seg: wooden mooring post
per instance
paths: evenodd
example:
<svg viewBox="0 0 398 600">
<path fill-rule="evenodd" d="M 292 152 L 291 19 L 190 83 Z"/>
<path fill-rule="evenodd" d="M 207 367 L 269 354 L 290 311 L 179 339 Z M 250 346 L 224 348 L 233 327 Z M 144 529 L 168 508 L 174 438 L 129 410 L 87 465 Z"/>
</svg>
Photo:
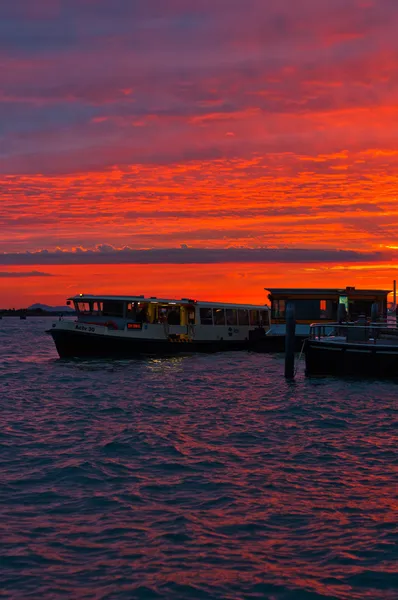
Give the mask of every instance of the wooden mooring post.
<svg viewBox="0 0 398 600">
<path fill-rule="evenodd" d="M 379 308 L 377 303 L 373 303 L 371 307 L 371 321 L 372 323 L 376 323 L 378 320 L 379 312 Z"/>
<path fill-rule="evenodd" d="M 294 364 L 295 358 L 295 331 L 296 327 L 295 312 L 295 308 L 293 303 L 289 302 L 286 307 L 286 325 L 285 348 L 285 378 L 289 379 L 293 379 L 295 374 Z"/>
<path fill-rule="evenodd" d="M 347 320 L 347 313 L 345 305 L 343 303 L 339 303 L 338 305 L 337 312 L 337 319 L 339 323 L 341 323 Z"/>
</svg>

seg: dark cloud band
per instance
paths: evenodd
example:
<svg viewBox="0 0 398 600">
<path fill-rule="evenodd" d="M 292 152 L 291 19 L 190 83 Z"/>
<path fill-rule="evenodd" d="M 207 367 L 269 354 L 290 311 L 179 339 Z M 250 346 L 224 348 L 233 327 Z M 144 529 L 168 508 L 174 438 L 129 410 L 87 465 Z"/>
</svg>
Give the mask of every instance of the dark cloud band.
<svg viewBox="0 0 398 600">
<path fill-rule="evenodd" d="M 102 245 L 93 250 L 79 249 L 75 251 L 59 251 L 51 252 L 47 250 L 30 253 L 6 253 L 0 255 L 0 265 L 43 265 L 124 264 L 211 264 L 234 263 L 354 263 L 376 262 L 391 259 L 381 252 L 359 252 L 347 250 L 338 250 L 287 248 L 274 249 L 266 248 L 233 248 L 223 249 L 177 248 L 139 250 L 127 248 L 116 249 L 108 245 Z"/>
<path fill-rule="evenodd" d="M 0 272 L 0 278 L 19 278 L 40 277 L 52 277 L 52 274 L 38 271 L 22 272 L 12 272 L 2 271 L 4 272 Z"/>
</svg>

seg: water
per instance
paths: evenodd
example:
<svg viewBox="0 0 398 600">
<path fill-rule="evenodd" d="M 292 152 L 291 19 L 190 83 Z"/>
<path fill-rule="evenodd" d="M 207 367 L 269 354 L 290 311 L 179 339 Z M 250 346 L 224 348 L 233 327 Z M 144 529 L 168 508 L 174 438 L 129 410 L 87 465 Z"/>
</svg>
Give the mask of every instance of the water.
<svg viewBox="0 0 398 600">
<path fill-rule="evenodd" d="M 0 598 L 171 599 L 265 599 L 277 600 L 334 598 L 345 599 L 398 599 L 397 555 L 397 409 L 398 387 L 397 383 L 330 379 L 307 380 L 302 366 L 294 383 L 283 381 L 283 356 L 236 353 L 157 360 L 105 361 L 59 361 L 51 339 L 42 332 L 52 321 L 32 318 L 25 321 L 4 318 L 0 323 L 0 469 L 1 481 L 0 504 Z"/>
</svg>

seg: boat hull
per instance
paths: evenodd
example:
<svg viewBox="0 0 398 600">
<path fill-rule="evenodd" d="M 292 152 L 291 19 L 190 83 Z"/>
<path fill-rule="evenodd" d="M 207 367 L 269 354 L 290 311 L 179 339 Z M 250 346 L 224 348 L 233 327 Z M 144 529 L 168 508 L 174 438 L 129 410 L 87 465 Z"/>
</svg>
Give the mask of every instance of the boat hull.
<svg viewBox="0 0 398 600">
<path fill-rule="evenodd" d="M 383 378 L 398 378 L 398 345 L 361 344 L 328 342 L 315 340 L 306 340 L 305 349 L 306 375 L 338 375 Z"/>
<path fill-rule="evenodd" d="M 249 340 L 230 340 L 198 341 L 140 338 L 136 338 L 105 335 L 58 329 L 53 329 L 48 331 L 55 343 L 60 358 L 128 358 L 138 356 L 169 356 L 202 352 L 209 353 L 234 350 L 249 350 Z"/>
</svg>

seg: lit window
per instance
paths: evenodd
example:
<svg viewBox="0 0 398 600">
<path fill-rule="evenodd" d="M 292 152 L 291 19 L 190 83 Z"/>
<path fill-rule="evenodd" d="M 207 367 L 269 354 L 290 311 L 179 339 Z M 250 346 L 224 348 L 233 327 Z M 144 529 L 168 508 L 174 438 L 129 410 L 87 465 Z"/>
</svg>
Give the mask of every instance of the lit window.
<svg viewBox="0 0 398 600">
<path fill-rule="evenodd" d="M 224 308 L 213 308 L 213 312 L 214 324 L 217 325 L 225 325 L 225 315 Z"/>
<path fill-rule="evenodd" d="M 328 313 L 327 308 L 328 308 L 326 300 L 320 300 L 320 317 L 321 319 L 325 319 L 328 318 Z"/>
</svg>

